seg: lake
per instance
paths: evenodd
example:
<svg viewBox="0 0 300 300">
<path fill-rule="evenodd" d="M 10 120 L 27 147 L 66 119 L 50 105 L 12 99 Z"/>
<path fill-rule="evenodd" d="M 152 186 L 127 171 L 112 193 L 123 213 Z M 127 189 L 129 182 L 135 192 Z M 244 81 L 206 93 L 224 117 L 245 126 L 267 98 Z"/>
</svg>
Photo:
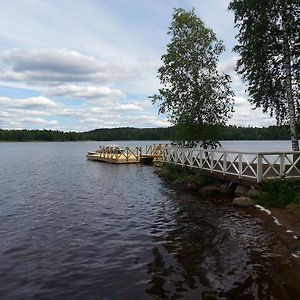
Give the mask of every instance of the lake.
<svg viewBox="0 0 300 300">
<path fill-rule="evenodd" d="M 57 143 L 34 142 L 30 143 L 0 143 L 0 299 L 73 299 L 277 299 L 299 299 L 299 292 L 292 285 L 288 274 L 284 273 L 288 267 L 286 260 L 287 250 L 278 237 L 258 218 L 251 215 L 245 210 L 238 210 L 226 204 L 220 204 L 188 194 L 176 192 L 158 177 L 153 166 L 141 165 L 114 165 L 89 161 L 85 157 L 86 153 L 97 149 L 101 142 L 75 142 Z M 290 150 L 290 143 L 286 141 L 266 142 L 222 142 L 225 150 L 264 151 Z M 100 144 L 131 145 L 138 146 L 155 142 L 108 142 Z"/>
</svg>

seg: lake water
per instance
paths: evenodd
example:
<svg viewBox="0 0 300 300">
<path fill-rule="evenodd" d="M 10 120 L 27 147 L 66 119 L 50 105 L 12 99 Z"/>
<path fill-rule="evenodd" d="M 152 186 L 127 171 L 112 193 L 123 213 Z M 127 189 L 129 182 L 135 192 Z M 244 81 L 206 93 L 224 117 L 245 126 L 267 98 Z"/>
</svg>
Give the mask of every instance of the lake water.
<svg viewBox="0 0 300 300">
<path fill-rule="evenodd" d="M 265 226 L 261 220 L 233 207 L 175 191 L 165 184 L 155 173 L 155 167 L 143 165 L 116 165 L 87 161 L 85 157 L 87 151 L 93 151 L 99 146 L 99 142 L 37 143 L 0 143 L 0 300 L 37 299 L 218 299 L 300 299 L 299 293 L 292 284 L 288 274 L 284 273 L 290 262 L 286 263 L 285 255 L 290 255 L 275 234 Z M 223 147 L 228 150 L 248 150 L 252 147 L 263 147 L 266 151 L 289 150 L 291 145 L 285 141 L 271 142 L 224 142 Z M 100 144 L 143 145 L 146 142 L 108 142 Z"/>
</svg>

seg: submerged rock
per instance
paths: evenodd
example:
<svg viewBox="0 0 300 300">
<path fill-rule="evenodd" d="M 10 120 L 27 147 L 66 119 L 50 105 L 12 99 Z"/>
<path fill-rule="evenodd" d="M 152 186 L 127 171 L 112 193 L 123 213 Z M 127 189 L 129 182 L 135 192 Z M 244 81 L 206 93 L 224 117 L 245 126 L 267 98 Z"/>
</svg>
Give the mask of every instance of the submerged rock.
<svg viewBox="0 0 300 300">
<path fill-rule="evenodd" d="M 243 196 L 239 197 L 234 198 L 233 202 L 232 202 L 234 205 L 243 207 L 252 206 L 256 204 L 255 200 L 254 200 L 251 198 Z"/>
</svg>

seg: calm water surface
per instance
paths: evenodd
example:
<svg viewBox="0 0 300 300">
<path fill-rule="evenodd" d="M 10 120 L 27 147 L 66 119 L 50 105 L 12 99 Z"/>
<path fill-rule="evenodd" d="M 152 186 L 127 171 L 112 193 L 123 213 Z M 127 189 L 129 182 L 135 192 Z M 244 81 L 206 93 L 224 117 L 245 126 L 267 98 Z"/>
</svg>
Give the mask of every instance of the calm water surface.
<svg viewBox="0 0 300 300">
<path fill-rule="evenodd" d="M 0 143 L 0 299 L 184 299 L 300 299 L 297 291 L 284 272 L 291 262 L 284 260 L 286 250 L 275 235 L 263 225 L 262 221 L 249 215 L 244 210 L 237 210 L 227 205 L 218 204 L 189 195 L 176 193 L 162 182 L 152 166 L 138 165 L 115 165 L 86 161 L 85 152 L 98 148 L 97 142 L 71 143 Z M 236 143 L 223 143 L 227 150 L 237 150 Z M 251 145 L 239 144 L 241 148 L 252 146 Z M 124 144 L 138 145 L 138 141 Z M 282 142 L 288 149 L 290 144 Z"/>
</svg>

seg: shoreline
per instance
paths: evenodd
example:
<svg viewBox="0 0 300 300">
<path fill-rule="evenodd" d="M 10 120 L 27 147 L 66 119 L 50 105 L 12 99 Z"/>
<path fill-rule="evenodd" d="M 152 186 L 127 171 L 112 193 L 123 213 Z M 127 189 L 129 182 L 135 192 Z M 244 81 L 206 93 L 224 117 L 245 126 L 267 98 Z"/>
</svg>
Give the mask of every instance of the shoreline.
<svg viewBox="0 0 300 300">
<path fill-rule="evenodd" d="M 261 210 L 256 207 L 250 207 L 246 209 L 248 209 L 251 214 L 258 217 L 264 221 L 265 225 L 273 230 L 279 237 L 290 251 L 292 256 L 298 264 L 300 269 L 300 219 L 293 215 L 285 208 L 271 208 L 267 210 L 271 212 L 270 216 L 267 212 Z"/>
<path fill-rule="evenodd" d="M 155 171 L 155 173 L 168 185 L 177 193 L 182 192 L 196 196 L 200 201 L 204 199 L 217 205 L 220 204 L 226 204 L 235 207 L 235 209 L 245 211 L 251 215 L 260 219 L 266 229 L 271 229 L 284 245 L 290 254 L 286 259 L 291 262 L 295 262 L 300 275 L 300 217 L 289 212 L 286 207 L 278 208 L 277 207 L 269 208 L 264 207 L 258 204 L 246 206 L 233 205 L 233 199 L 236 197 L 231 190 L 231 193 L 225 192 L 203 194 L 199 193 L 199 189 L 193 185 L 193 180 L 188 179 L 185 183 L 179 182 L 178 178 L 174 180 L 170 180 L 162 168 Z M 207 184 L 202 187 L 203 188 L 211 187 L 211 184 Z"/>
</svg>

